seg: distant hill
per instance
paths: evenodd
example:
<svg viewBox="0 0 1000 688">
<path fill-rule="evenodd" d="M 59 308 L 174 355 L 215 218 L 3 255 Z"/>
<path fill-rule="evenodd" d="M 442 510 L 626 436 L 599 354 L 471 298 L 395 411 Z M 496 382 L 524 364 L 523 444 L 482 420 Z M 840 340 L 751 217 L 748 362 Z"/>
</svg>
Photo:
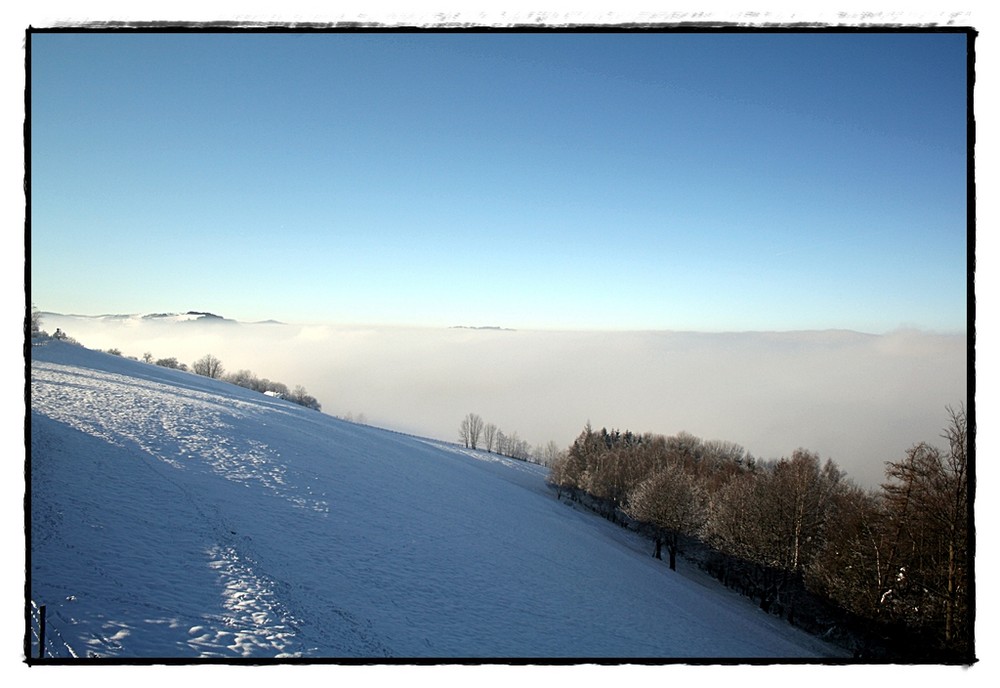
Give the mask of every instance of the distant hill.
<svg viewBox="0 0 1000 688">
<path fill-rule="evenodd" d="M 234 323 L 238 322 L 209 312 L 191 311 L 176 313 L 122 314 L 83 315 L 71 314 L 63 314 L 51 312 L 41 312 L 43 321 L 47 318 L 66 318 L 82 320 L 93 320 L 124 321 L 131 320 L 177 322 L 219 322 Z"/>
</svg>

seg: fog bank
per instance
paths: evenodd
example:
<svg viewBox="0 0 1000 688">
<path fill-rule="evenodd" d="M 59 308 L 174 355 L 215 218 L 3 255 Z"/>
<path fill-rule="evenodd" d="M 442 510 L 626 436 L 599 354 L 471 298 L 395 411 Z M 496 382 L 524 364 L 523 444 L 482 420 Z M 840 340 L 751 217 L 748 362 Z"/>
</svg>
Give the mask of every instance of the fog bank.
<svg viewBox="0 0 1000 688">
<path fill-rule="evenodd" d="M 760 458 L 779 458 L 802 446 L 834 460 L 858 483 L 875 486 L 882 480 L 885 460 L 898 460 L 909 446 L 922 440 L 941 445 L 938 435 L 946 421 L 945 406 L 965 403 L 967 396 L 967 337 L 905 330 L 879 336 L 845 331 L 713 333 L 675 332 L 561 332 L 235 323 L 231 321 L 179 321 L 175 319 L 68 316 L 45 313 L 42 327 L 51 333 L 58 327 L 90 349 L 116 348 L 128 356 L 174 357 L 189 365 L 209 352 L 221 359 L 228 373 L 243 369 L 290 386 L 303 385 L 332 415 L 363 415 L 368 423 L 445 440 L 456 440 L 460 419 L 470 411 L 537 446 L 551 440 L 566 447 L 589 420 L 595 426 L 671 435 L 684 430 L 701 438 L 735 441 Z"/>
</svg>

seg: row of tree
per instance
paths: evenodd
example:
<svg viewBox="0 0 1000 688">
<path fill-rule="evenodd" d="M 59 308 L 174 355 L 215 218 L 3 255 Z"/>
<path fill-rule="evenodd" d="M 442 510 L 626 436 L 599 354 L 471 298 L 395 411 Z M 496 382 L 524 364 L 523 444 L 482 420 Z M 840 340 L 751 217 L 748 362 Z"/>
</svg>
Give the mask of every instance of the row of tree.
<svg viewBox="0 0 1000 688">
<path fill-rule="evenodd" d="M 288 400 L 305 407 L 320 411 L 322 406 L 317 399 L 308 393 L 302 385 L 297 385 L 290 390 L 285 384 L 256 376 L 252 371 L 242 369 L 234 373 L 220 376 L 220 379 L 242 387 Z"/>
<path fill-rule="evenodd" d="M 218 379 L 248 389 L 291 401 L 302 406 L 316 410 L 321 410 L 321 405 L 316 398 L 309 394 L 303 386 L 297 385 L 291 390 L 283 383 L 259 377 L 250 370 L 242 369 L 230 374 L 226 374 L 222 362 L 212 354 L 208 354 L 192 364 L 191 368 L 192 372 L 214 379 Z"/>
<path fill-rule="evenodd" d="M 683 543 L 717 553 L 715 574 L 727 581 L 739 579 L 744 591 L 760 599 L 762 608 L 793 615 L 794 595 L 803 589 L 861 619 L 871 621 L 886 634 L 918 643 L 910 647 L 941 651 L 948 657 L 963 657 L 971 650 L 972 588 L 969 527 L 971 512 L 967 463 L 967 419 L 965 409 L 949 409 L 944 450 L 923 442 L 912 446 L 898 462 L 887 462 L 886 481 L 879 489 L 861 489 L 832 462 L 803 449 L 777 461 L 760 461 L 734 443 L 705 441 L 686 433 L 670 437 L 586 428 L 552 467 L 549 482 L 575 499 L 583 497 L 607 516 L 649 531 L 657 558 L 665 546 L 672 570 Z"/>
<path fill-rule="evenodd" d="M 250 370 L 242 369 L 227 375 L 221 360 L 210 353 L 192 363 L 190 367 L 173 357 L 156 359 L 151 353 L 147 352 L 140 358 L 143 362 L 173 369 L 188 371 L 213 379 L 218 379 L 245 388 L 287 400 L 317 411 L 321 410 L 321 404 L 316 398 L 309 394 L 303 386 L 297 385 L 291 390 L 283 383 L 259 377 Z M 118 349 L 111 349 L 106 352 L 118 355 L 122 354 Z"/>
<path fill-rule="evenodd" d="M 519 437 L 516 431 L 510 434 L 505 433 L 493 423 L 486 423 L 477 413 L 469 413 L 461 420 L 459 428 L 459 439 L 466 448 L 477 449 L 481 448 L 489 452 L 525 461 L 538 462 L 532 451 L 530 444 Z"/>
</svg>

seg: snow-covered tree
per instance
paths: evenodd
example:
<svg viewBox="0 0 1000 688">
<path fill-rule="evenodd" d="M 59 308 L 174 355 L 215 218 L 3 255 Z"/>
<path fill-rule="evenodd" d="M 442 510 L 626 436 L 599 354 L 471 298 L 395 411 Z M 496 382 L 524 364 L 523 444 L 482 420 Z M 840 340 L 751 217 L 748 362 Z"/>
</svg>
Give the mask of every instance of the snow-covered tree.
<svg viewBox="0 0 1000 688">
<path fill-rule="evenodd" d="M 259 380 L 255 374 L 249 370 L 245 369 L 241 369 L 234 373 L 225 376 L 224 378 L 226 381 L 241 387 L 258 391 Z"/>
<path fill-rule="evenodd" d="M 671 462 L 635 487 L 629 495 L 624 510 L 630 517 L 654 527 L 655 550 L 653 556 L 661 559 L 661 546 L 666 543 L 670 570 L 676 570 L 676 557 L 682 535 L 694 535 L 699 531 L 705 519 L 705 497 L 692 474 L 681 463 Z"/>
</svg>

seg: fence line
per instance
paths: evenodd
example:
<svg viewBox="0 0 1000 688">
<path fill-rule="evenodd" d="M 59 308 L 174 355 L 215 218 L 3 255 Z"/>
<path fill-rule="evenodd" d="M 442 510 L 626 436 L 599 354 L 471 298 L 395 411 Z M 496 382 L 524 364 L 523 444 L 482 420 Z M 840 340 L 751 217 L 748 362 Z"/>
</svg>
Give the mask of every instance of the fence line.
<svg viewBox="0 0 1000 688">
<path fill-rule="evenodd" d="M 28 660 L 43 660 L 47 658 L 77 658 L 77 654 L 73 650 L 71 646 L 65 642 L 57 628 L 53 627 L 45 605 L 37 606 L 34 600 L 30 600 L 30 618 L 29 631 L 26 637 L 25 655 Z"/>
</svg>

